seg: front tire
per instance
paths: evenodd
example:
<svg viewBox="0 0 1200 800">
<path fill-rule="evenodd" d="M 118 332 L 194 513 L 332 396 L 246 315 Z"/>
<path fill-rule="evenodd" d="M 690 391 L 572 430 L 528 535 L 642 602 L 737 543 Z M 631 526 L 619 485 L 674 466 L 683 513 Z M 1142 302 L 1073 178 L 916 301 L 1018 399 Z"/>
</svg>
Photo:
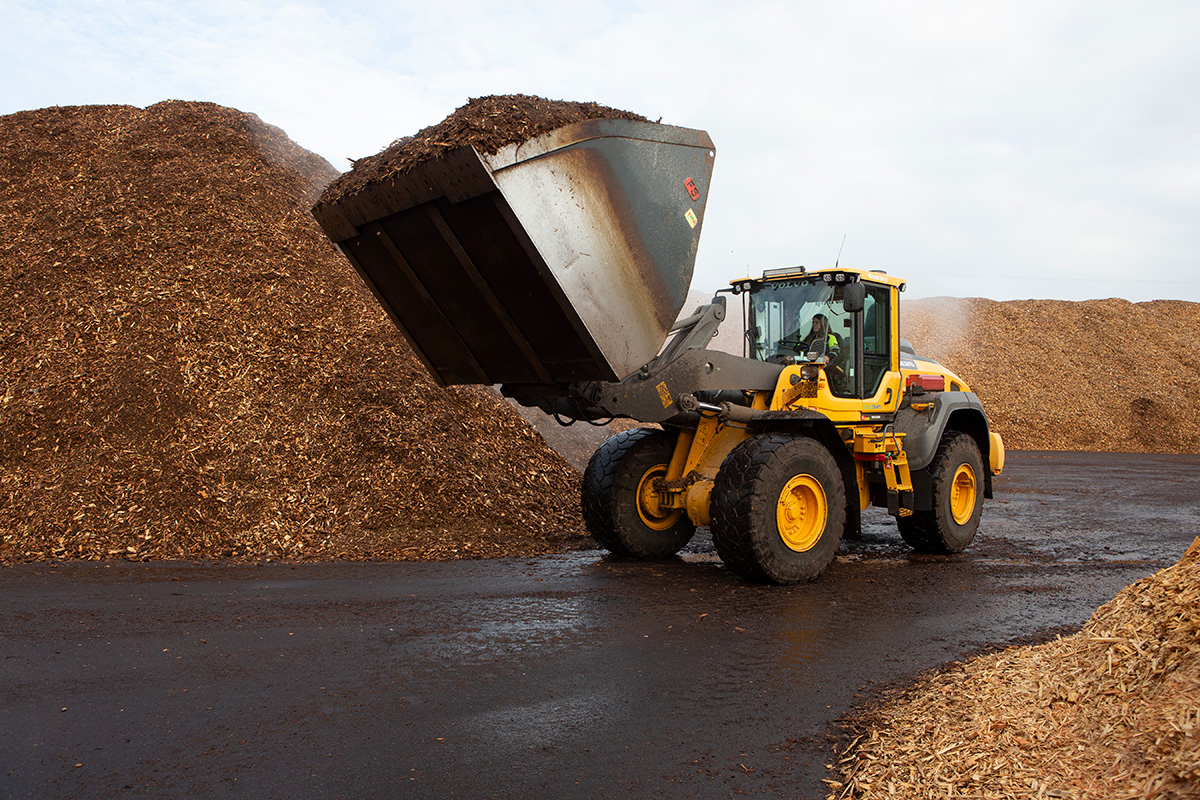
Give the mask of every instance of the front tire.
<svg viewBox="0 0 1200 800">
<path fill-rule="evenodd" d="M 812 580 L 821 574 L 834 559 L 841 539 L 846 513 L 845 486 L 835 459 L 821 443 L 807 437 L 764 433 L 748 439 L 733 449 L 720 468 L 713 491 L 711 533 L 718 553 L 729 569 L 751 580 L 780 584 L 789 584 Z"/>
<path fill-rule="evenodd" d="M 897 518 L 898 526 L 903 540 L 920 553 L 949 554 L 961 552 L 970 544 L 976 534 L 981 517 L 985 478 L 982 458 L 975 440 L 963 432 L 950 432 L 945 434 L 930 466 L 933 500 L 933 511 L 915 512 L 912 516 Z"/>
<path fill-rule="evenodd" d="M 603 443 L 590 460 L 584 474 L 581 502 L 585 524 L 592 537 L 604 548 L 618 555 L 640 558 L 662 558 L 678 552 L 693 536 L 695 527 L 683 509 L 661 509 L 653 502 L 652 481 L 665 476 L 675 448 L 676 436 L 663 430 L 640 428 L 618 433 Z"/>
</svg>

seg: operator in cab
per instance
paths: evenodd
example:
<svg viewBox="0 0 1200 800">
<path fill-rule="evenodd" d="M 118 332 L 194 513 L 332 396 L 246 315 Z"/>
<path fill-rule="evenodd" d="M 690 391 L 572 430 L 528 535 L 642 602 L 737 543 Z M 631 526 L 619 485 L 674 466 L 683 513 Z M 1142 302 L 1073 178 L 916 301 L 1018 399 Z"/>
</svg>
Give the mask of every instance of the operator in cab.
<svg viewBox="0 0 1200 800">
<path fill-rule="evenodd" d="M 827 357 L 831 352 L 839 347 L 838 337 L 830 331 L 827 318 L 824 314 L 818 313 L 813 316 L 809 331 L 805 334 L 801 334 L 801 328 L 797 327 L 794 331 L 781 339 L 778 344 L 778 349 L 790 349 L 799 354 L 811 353 L 815 351 L 819 357 Z"/>
</svg>

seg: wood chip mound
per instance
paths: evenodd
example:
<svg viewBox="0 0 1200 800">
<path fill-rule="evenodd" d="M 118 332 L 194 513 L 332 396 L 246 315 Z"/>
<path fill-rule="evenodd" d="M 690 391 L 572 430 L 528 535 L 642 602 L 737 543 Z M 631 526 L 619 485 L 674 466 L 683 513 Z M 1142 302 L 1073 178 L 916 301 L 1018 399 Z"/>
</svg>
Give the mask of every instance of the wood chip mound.
<svg viewBox="0 0 1200 800">
<path fill-rule="evenodd" d="M 1200 303 L 1170 300 L 1133 303 L 1119 298 L 1078 302 L 1049 300 L 995 301 L 983 299 L 933 298 L 903 301 L 901 309 L 901 335 L 913 342 L 918 354 L 933 357 L 964 378 L 981 399 L 993 429 L 1002 434 L 1007 449 L 1175 453 L 1200 453 L 1200 420 L 1190 400 L 1200 394 Z"/>
<path fill-rule="evenodd" d="M 494 154 L 507 145 L 525 141 L 573 123 L 594 119 L 623 119 L 648 122 L 644 116 L 590 102 L 556 101 L 534 96 L 516 94 L 473 98 L 439 123 L 397 140 L 379 154 L 353 161 L 353 170 L 342 175 L 325 190 L 319 205 L 325 205 L 410 169 L 417 164 L 464 146 L 472 146 L 481 153 Z"/>
<path fill-rule="evenodd" d="M 831 798 L 1059 798 L 1113 800 L 1120 798 L 1194 798 L 1200 795 L 1200 544 L 1198 538 L 1179 563 L 1129 586 L 1097 611 L 1079 633 L 1034 647 L 1016 647 L 962 663 L 890 699 L 859 722 L 866 732 L 846 749 L 838 766 L 839 780 L 827 780 Z"/>
<path fill-rule="evenodd" d="M 356 275 L 329 243 L 307 211 L 337 171 L 256 117 L 211 104 L 169 101 L 146 108 L 111 106 L 50 108 L 0 117 L 0 411 L 0 562 L 61 558 L 405 559 L 522 556 L 588 545 L 578 510 L 579 475 L 506 404 L 487 389 L 437 387 Z"/>
</svg>

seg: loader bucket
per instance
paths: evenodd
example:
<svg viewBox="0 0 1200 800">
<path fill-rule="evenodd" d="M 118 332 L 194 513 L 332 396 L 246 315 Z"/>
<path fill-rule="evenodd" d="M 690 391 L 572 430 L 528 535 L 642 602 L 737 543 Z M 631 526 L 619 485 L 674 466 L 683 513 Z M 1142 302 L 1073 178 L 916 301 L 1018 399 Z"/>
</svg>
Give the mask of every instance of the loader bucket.
<svg viewBox="0 0 1200 800">
<path fill-rule="evenodd" d="M 631 373 L 657 355 L 683 305 L 690 285 L 714 158 L 713 145 L 706 132 L 635 121 L 607 119 L 576 123 L 487 155 L 465 146 L 352 194 L 312 209 L 322 228 L 348 258 L 440 384 L 562 385 L 577 381 L 613 381 Z"/>
</svg>

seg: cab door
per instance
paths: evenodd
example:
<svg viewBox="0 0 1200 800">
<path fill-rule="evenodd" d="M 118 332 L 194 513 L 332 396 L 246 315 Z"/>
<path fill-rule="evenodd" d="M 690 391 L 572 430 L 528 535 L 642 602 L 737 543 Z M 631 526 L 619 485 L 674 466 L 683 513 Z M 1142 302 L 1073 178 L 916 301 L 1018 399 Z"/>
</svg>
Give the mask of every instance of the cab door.
<svg viewBox="0 0 1200 800">
<path fill-rule="evenodd" d="M 898 359 L 898 307 L 895 287 L 865 282 L 866 294 L 861 320 L 862 340 L 861 361 L 858 367 L 861 371 L 861 382 L 856 381 L 856 389 L 860 389 L 864 415 L 891 413 L 898 408 L 902 385 Z"/>
</svg>

